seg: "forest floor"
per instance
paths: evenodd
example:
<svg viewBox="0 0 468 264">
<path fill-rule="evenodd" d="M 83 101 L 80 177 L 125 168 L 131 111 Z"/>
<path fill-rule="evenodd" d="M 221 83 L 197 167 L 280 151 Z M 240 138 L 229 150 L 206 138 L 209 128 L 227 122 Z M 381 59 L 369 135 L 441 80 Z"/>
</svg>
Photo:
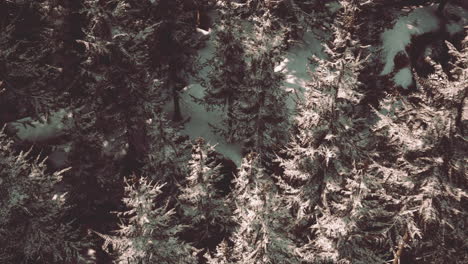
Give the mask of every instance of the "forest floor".
<svg viewBox="0 0 468 264">
<path fill-rule="evenodd" d="M 236 143 L 230 143 L 224 138 L 213 131 L 213 127 L 221 127 L 221 122 L 222 118 L 226 113 L 224 109 L 218 108 L 212 111 L 208 111 L 204 106 L 199 104 L 193 98 L 201 99 L 204 94 L 204 88 L 201 84 L 197 82 L 197 78 L 191 78 L 189 85 L 185 87 L 180 96 L 181 112 L 187 119 L 181 132 L 187 135 L 192 139 L 203 137 L 210 145 L 216 145 L 215 150 L 227 158 L 233 161 L 239 167 L 242 161 L 241 145 Z M 302 39 L 298 41 L 289 49 L 284 53 L 282 62 L 274 70 L 284 72 L 284 81 L 283 88 L 289 92 L 289 96 L 287 99 L 287 104 L 289 111 L 294 112 L 297 101 L 302 97 L 303 89 L 310 78 L 309 76 L 310 66 L 309 59 L 314 55 L 322 58 L 325 56 L 322 50 L 322 44 L 316 36 L 316 32 L 309 31 L 304 34 Z M 198 56 L 201 64 L 203 64 L 213 56 L 215 49 L 213 39 L 213 31 L 208 32 L 201 32 L 201 34 L 207 34 L 209 38 L 206 42 L 206 46 L 198 51 Z M 199 73 L 198 78 L 206 79 L 209 71 L 209 66 L 205 66 Z M 172 101 L 165 106 L 166 111 L 170 112 L 173 107 Z"/>
</svg>

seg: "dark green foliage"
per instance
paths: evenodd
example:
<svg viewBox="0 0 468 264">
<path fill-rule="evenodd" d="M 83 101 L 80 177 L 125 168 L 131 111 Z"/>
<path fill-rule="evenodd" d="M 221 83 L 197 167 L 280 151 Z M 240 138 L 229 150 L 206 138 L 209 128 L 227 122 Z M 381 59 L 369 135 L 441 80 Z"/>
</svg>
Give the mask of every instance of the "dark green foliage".
<svg viewBox="0 0 468 264">
<path fill-rule="evenodd" d="M 286 102 L 287 93 L 281 85 L 283 80 L 283 76 L 281 72 L 275 71 L 275 67 L 279 61 L 280 51 L 280 38 L 272 33 L 270 15 L 266 15 L 258 19 L 258 23 L 255 27 L 248 52 L 248 57 L 249 63 L 247 73 L 244 78 L 245 84 L 240 91 L 240 96 L 233 106 L 234 119 L 233 126 L 233 140 L 242 142 L 246 153 L 252 151 L 258 153 L 264 162 L 270 162 L 273 158 L 273 152 L 278 149 L 286 140 L 288 125 Z"/>
<path fill-rule="evenodd" d="M 86 247 L 87 243 L 72 227 L 71 223 L 66 222 L 65 217 L 69 209 L 65 203 L 66 194 L 58 191 L 64 171 L 52 173 L 46 171 L 45 160 L 39 160 L 32 157 L 26 152 L 16 154 L 12 148 L 12 143 L 1 131 L 0 139 L 0 263 L 71 263 L 81 260 L 80 251 Z"/>
<path fill-rule="evenodd" d="M 181 221 L 188 226 L 185 229 L 184 236 L 198 248 L 203 249 L 205 248 L 212 249 L 228 234 L 232 225 L 230 220 L 231 210 L 230 205 L 220 193 L 220 190 L 216 189 L 217 184 L 222 178 L 220 171 L 220 164 L 216 164 L 217 160 L 214 154 L 214 148 L 206 144 L 203 139 L 199 138 L 193 147 L 192 159 L 188 163 L 190 173 L 187 179 L 187 183 L 181 188 L 181 192 L 178 199 L 182 216 Z"/>
<path fill-rule="evenodd" d="M 56 32 L 60 30 L 60 24 L 55 22 L 62 20 L 63 12 L 52 8 L 50 1 L 39 3 L 27 1 L 16 3 L 9 1 L 1 1 L 0 6 L 0 29 L 2 33 L 0 37 L 0 78 L 4 91 L 0 99 L 0 125 L 3 126 L 4 122 L 10 122 L 26 116 L 38 117 L 40 114 L 52 112 L 61 106 L 60 101 L 62 85 L 60 78 L 62 74 L 62 67 L 59 56 L 60 50 L 59 45 L 61 41 L 60 37 Z"/>
<path fill-rule="evenodd" d="M 190 264 L 195 263 L 195 258 L 192 256 L 193 248 L 187 244 L 177 239 L 176 235 L 181 232 L 183 227 L 179 225 L 174 217 L 174 210 L 167 208 L 167 205 L 160 207 L 156 206 L 157 197 L 161 194 L 162 185 L 154 185 L 142 177 L 132 184 L 128 183 L 125 190 L 126 194 L 123 202 L 129 210 L 119 214 L 122 223 L 117 231 L 115 236 L 101 235 L 106 241 L 103 248 L 107 248 L 111 244 L 117 263 L 139 263 L 143 264 L 156 262 L 161 264 L 184 263 Z"/>
<path fill-rule="evenodd" d="M 267 174 L 260 161 L 259 157 L 254 153 L 250 153 L 243 161 L 243 163 L 235 180 L 235 188 L 233 192 L 233 197 L 236 207 L 234 214 L 234 218 L 238 226 L 231 239 L 233 243 L 232 255 L 230 257 L 234 263 L 251 264 L 258 263 L 273 263 L 277 264 L 284 263 L 300 263 L 293 240 L 290 228 L 291 219 L 288 210 L 284 205 L 281 197 L 277 191 L 271 176 Z"/>
<path fill-rule="evenodd" d="M 60 0 L 22 1 L 0 0 L 0 127 L 6 124 L 9 137 L 0 133 L 0 263 L 203 263 L 218 264 L 351 263 L 355 264 L 384 263 L 467 263 L 467 162 L 468 100 L 467 95 L 468 41 L 462 25 L 466 20 L 466 6 L 462 1 L 270 0 Z M 435 45 L 418 45 L 421 39 L 409 39 L 409 48 L 402 52 L 419 54 L 412 60 L 398 58 L 396 64 L 407 66 L 415 84 L 410 94 L 391 86 L 393 75 L 377 75 L 382 65 L 381 36 L 391 20 L 430 3 L 435 5 L 407 29 L 417 31 L 432 19 L 443 34 Z M 202 106 L 221 118 L 215 128 L 224 138 L 207 135 L 191 144 L 188 137 L 204 132 L 199 120 L 208 121 Z M 51 155 L 72 168 L 56 173 L 37 157 Z M 316 40 L 324 42 L 325 58 L 312 57 L 307 66 L 300 56 L 318 52 Z M 240 168 L 219 153 L 245 157 Z M 195 59 L 198 49 L 205 63 L 202 68 Z M 310 78 L 301 75 L 304 66 L 310 67 Z M 188 90 L 200 106 L 186 100 Z M 42 140 L 28 138 L 38 132 Z"/>
<path fill-rule="evenodd" d="M 233 140 L 234 111 L 234 106 L 239 99 L 242 92 L 246 84 L 245 80 L 247 68 L 245 51 L 246 47 L 242 42 L 244 36 L 242 33 L 240 22 L 235 16 L 232 11 L 232 6 L 230 2 L 226 2 L 225 9 L 222 10 L 223 13 L 215 32 L 215 44 L 216 50 L 212 59 L 206 63 L 211 66 L 211 70 L 208 75 L 208 80 L 204 85 L 206 88 L 203 100 L 208 109 L 217 109 L 217 107 L 223 107 L 225 111 L 226 115 L 222 122 L 225 129 L 218 128 L 229 141 Z"/>
</svg>

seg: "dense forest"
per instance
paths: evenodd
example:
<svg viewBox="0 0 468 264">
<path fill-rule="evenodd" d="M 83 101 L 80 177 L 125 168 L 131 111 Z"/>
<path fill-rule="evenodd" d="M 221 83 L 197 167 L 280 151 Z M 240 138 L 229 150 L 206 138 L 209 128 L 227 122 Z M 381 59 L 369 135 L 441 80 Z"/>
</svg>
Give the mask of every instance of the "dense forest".
<svg viewBox="0 0 468 264">
<path fill-rule="evenodd" d="M 371 264 L 468 263 L 468 3 L 463 0 L 1 0 L 0 13 L 0 264 L 102 263 L 209 264 L 300 264 L 304 263 Z"/>
</svg>

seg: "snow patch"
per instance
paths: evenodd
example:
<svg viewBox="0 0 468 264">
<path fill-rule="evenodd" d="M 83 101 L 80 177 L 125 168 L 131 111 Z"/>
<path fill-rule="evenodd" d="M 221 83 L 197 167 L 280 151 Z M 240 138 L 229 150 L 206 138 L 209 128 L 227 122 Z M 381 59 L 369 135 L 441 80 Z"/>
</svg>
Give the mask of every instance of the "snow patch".
<svg viewBox="0 0 468 264">
<path fill-rule="evenodd" d="M 449 23 L 451 24 L 447 24 L 446 28 L 448 33 L 452 36 L 462 31 L 463 30 L 463 26 L 457 23 Z"/>
<path fill-rule="evenodd" d="M 398 72 L 393 78 L 393 80 L 395 84 L 404 88 L 408 88 L 410 84 L 411 86 L 412 80 L 412 73 L 409 67 L 405 67 L 398 71 Z"/>
<path fill-rule="evenodd" d="M 381 75 L 385 75 L 391 73 L 394 68 L 394 57 L 400 52 L 406 54 L 405 48 L 410 42 L 412 36 L 417 36 L 425 33 L 434 31 L 439 28 L 439 22 L 437 17 L 435 16 L 434 11 L 431 7 L 422 8 L 416 9 L 407 15 L 398 19 L 393 28 L 384 32 L 381 36 L 383 43 L 383 53 L 385 61 L 385 65 Z"/>
<path fill-rule="evenodd" d="M 215 146 L 215 150 L 234 162 L 238 166 L 240 166 L 242 161 L 242 149 L 240 144 L 228 143 L 225 138 L 213 132 L 213 129 L 210 125 L 217 127 L 222 127 L 222 120 L 225 113 L 224 109 L 220 108 L 216 108 L 212 111 L 207 111 L 205 107 L 197 103 L 194 99 L 195 98 L 201 99 L 204 95 L 205 87 L 196 82 L 195 78 L 193 78 L 189 81 L 189 85 L 182 90 L 180 97 L 180 103 L 182 115 L 189 118 L 181 132 L 187 135 L 192 139 L 195 139 L 201 137 L 205 139 L 207 143 Z M 200 50 L 198 54 L 201 64 L 212 58 L 215 49 L 213 41 L 208 39 L 204 48 Z M 204 67 L 199 73 L 199 77 L 206 79 L 210 67 Z M 165 110 L 168 112 L 172 111 L 173 107 L 172 101 L 165 106 Z M 206 31 L 208 37 L 210 37 L 212 30 Z"/>
<path fill-rule="evenodd" d="M 210 29 L 207 31 L 200 28 L 196 28 L 196 30 L 198 33 L 202 33 L 201 34 L 206 36 L 210 34 L 211 33 L 211 29 Z"/>
<path fill-rule="evenodd" d="M 322 49 L 322 43 L 318 40 L 314 31 L 307 31 L 304 35 L 302 42 L 294 46 L 285 53 L 283 61 L 279 65 L 275 67 L 275 71 L 280 71 L 286 76 L 283 84 L 283 88 L 290 93 L 286 101 L 289 111 L 294 111 L 296 108 L 297 100 L 303 99 L 303 94 L 307 83 L 310 79 L 309 71 L 314 70 L 310 66 L 309 58 L 310 58 L 314 55 L 320 58 L 325 58 L 325 55 Z"/>
<path fill-rule="evenodd" d="M 65 130 L 71 127 L 71 122 L 72 114 L 64 109 L 62 109 L 52 114 L 47 118 L 42 116 L 39 120 L 34 120 L 29 117 L 18 120 L 9 124 L 12 130 L 18 131 L 16 133 L 20 140 L 32 142 L 38 142 L 43 141 L 60 136 L 65 132 Z"/>
</svg>

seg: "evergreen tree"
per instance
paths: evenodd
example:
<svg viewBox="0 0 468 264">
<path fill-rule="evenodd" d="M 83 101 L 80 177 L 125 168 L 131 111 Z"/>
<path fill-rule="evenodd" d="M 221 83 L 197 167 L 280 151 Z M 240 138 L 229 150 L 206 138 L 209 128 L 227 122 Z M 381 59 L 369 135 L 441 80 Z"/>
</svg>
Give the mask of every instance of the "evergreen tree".
<svg viewBox="0 0 468 264">
<path fill-rule="evenodd" d="M 247 68 L 245 61 L 245 47 L 242 42 L 242 33 L 239 20 L 235 16 L 232 9 L 232 3 L 229 1 L 223 1 L 222 17 L 216 29 L 215 42 L 215 51 L 213 59 L 207 62 L 212 68 L 208 75 L 208 82 L 204 83 L 206 89 L 203 100 L 209 110 L 222 105 L 226 110 L 226 115 L 222 123 L 226 128 L 223 132 L 230 142 L 232 140 L 234 112 L 233 106 L 239 98 L 243 86 L 245 86 L 244 79 Z"/>
<path fill-rule="evenodd" d="M 52 1 L 1 1 L 0 6 L 0 29 L 2 33 L 0 37 L 0 76 L 2 93 L 0 99 L 0 124 L 1 128 L 5 123 L 17 120 L 24 117 L 32 117 L 36 120 L 40 116 L 47 115 L 64 106 L 62 76 L 63 78 L 63 51 L 60 47 L 63 42 L 61 34 L 64 22 L 67 16 L 66 10 L 57 5 Z"/>
<path fill-rule="evenodd" d="M 397 249 L 394 258 L 396 263 L 405 257 L 413 263 L 463 263 L 468 259 L 465 242 L 467 233 L 464 229 L 466 222 L 466 209 L 463 209 L 463 199 L 466 199 L 466 172 L 463 164 L 466 163 L 466 142 L 462 140 L 464 132 L 457 116 L 460 116 L 460 108 L 466 95 L 467 61 L 466 39 L 465 48 L 460 52 L 448 43 L 455 62 L 453 69 L 454 80 L 450 81 L 440 65 L 431 62 L 436 71 L 426 79 L 416 76 L 421 91 L 409 96 L 397 96 L 381 103 L 381 110 L 377 112 L 379 119 L 375 129 L 379 136 L 387 138 L 388 157 L 396 161 L 390 166 L 392 173 L 387 173 L 388 182 L 393 181 L 394 186 L 398 186 L 398 191 L 392 189 L 391 195 L 403 202 L 397 217 L 400 223 L 397 233 Z"/>
<path fill-rule="evenodd" d="M 92 1 L 85 1 L 86 9 L 84 13 L 87 20 L 84 39 L 77 40 L 84 50 L 81 66 L 82 86 L 79 94 L 75 95 L 73 106 L 76 127 L 70 135 L 73 141 L 70 159 L 74 169 L 74 177 L 69 181 L 73 184 L 83 186 L 74 190 L 76 201 L 85 213 L 82 215 L 91 217 L 98 211 L 106 211 L 117 206 L 120 186 L 123 176 L 133 172 L 150 177 L 161 176 L 158 180 L 165 181 L 183 175 L 177 163 L 184 155 L 180 155 L 183 150 L 183 145 L 175 147 L 175 141 L 183 142 L 166 120 L 161 110 L 163 105 L 171 96 L 165 87 L 168 85 L 167 61 L 157 62 L 157 52 L 169 56 L 163 48 L 170 48 L 171 43 L 156 42 L 169 32 L 164 28 L 166 18 L 160 12 L 168 11 L 160 8 L 164 1 L 146 1 L 138 2 L 122 0 L 113 5 Z M 183 40 L 188 41 L 192 35 L 174 30 L 173 34 L 182 34 Z M 171 8 L 182 8 L 181 3 L 170 2 Z M 173 191 L 176 184 L 168 184 L 167 189 Z M 187 55 L 183 51 L 175 57 Z M 166 173 L 153 173 L 159 169 Z M 162 50 L 155 52 L 154 45 Z M 90 166 L 90 164 L 101 164 L 98 166 Z"/>
<path fill-rule="evenodd" d="M 196 1 L 170 0 L 159 0 L 157 1 L 152 1 L 152 5 L 151 9 L 157 21 L 156 29 L 155 42 L 151 49 L 151 57 L 153 65 L 157 65 L 162 74 L 159 78 L 164 81 L 165 87 L 165 91 L 172 97 L 173 105 L 173 121 L 182 121 L 182 113 L 180 112 L 179 93 L 182 88 L 186 86 L 189 75 L 193 72 L 194 64 L 193 60 L 195 48 L 200 44 L 194 38 L 197 23 L 196 12 L 197 8 L 205 5 Z"/>
<path fill-rule="evenodd" d="M 128 181 L 125 190 L 126 195 L 122 202 L 128 207 L 128 211 L 119 214 L 122 223 L 117 231 L 115 236 L 101 235 L 106 241 L 103 248 L 107 249 L 110 244 L 113 250 L 112 254 L 115 255 L 117 263 L 159 263 L 163 264 L 178 263 L 196 263 L 196 260 L 192 254 L 193 248 L 189 245 L 179 240 L 177 236 L 181 231 L 183 227 L 177 224 L 174 218 L 175 213 L 173 209 L 168 209 L 167 205 L 159 207 L 155 206 L 161 191 L 162 185 L 153 185 L 144 178 L 139 178 L 131 185 Z"/>
<path fill-rule="evenodd" d="M 213 147 L 206 144 L 202 138 L 198 138 L 193 148 L 192 158 L 189 162 L 190 175 L 187 179 L 187 183 L 182 187 L 179 197 L 180 208 L 182 212 L 182 222 L 187 223 L 187 227 L 185 233 L 189 240 L 198 248 L 209 248 L 213 249 L 229 231 L 230 223 L 230 208 L 215 186 L 221 180 L 220 165 L 216 163 Z"/>
<path fill-rule="evenodd" d="M 368 125 L 373 116 L 369 116 L 367 107 L 359 104 L 363 96 L 359 90 L 358 74 L 363 62 L 359 57 L 359 43 L 353 40 L 349 33 L 349 24 L 345 23 L 355 10 L 347 1 L 341 1 L 345 11 L 335 25 L 335 37 L 331 46 L 326 48 L 329 60 L 313 59 L 317 64 L 310 83 L 307 88 L 304 100 L 299 106 L 299 111 L 295 124 L 296 132 L 285 154 L 287 158 L 279 159 L 284 170 L 284 178 L 280 179 L 280 185 L 285 192 L 288 203 L 296 217 L 295 232 L 301 242 L 301 258 L 308 263 L 383 263 L 391 257 L 391 241 L 387 240 L 391 224 L 396 224 L 394 218 L 396 201 L 392 197 L 382 192 L 386 182 L 369 166 L 378 155 L 375 147 L 378 143 L 377 139 L 373 138 Z M 312 233 L 305 233 L 301 230 L 311 227 Z"/>
<path fill-rule="evenodd" d="M 325 50 L 329 58 L 325 60 L 313 57 L 315 68 L 311 76 L 311 80 L 306 88 L 304 99 L 298 104 L 298 113 L 295 118 L 292 141 L 284 152 L 287 158 L 280 160 L 282 166 L 285 170 L 284 174 L 287 180 L 283 186 L 291 195 L 291 204 L 295 206 L 298 219 L 306 218 L 311 215 L 311 211 L 318 203 L 324 180 L 336 179 L 337 175 L 346 175 L 353 166 L 354 162 L 358 161 L 362 158 L 369 140 L 366 135 L 365 119 L 359 116 L 361 107 L 358 105 L 362 96 L 358 89 L 359 83 L 357 79 L 359 71 L 363 62 L 359 57 L 355 57 L 353 53 L 358 51 L 358 47 L 348 47 L 351 40 L 342 28 L 335 27 L 335 38 L 331 48 L 326 45 Z"/>
<path fill-rule="evenodd" d="M 258 19 L 250 46 L 248 57 L 250 62 L 247 73 L 245 77 L 246 86 L 242 88 L 239 100 L 235 104 L 233 108 L 235 119 L 233 123 L 233 138 L 237 141 L 242 141 L 246 152 L 253 151 L 258 153 L 263 161 L 268 162 L 273 159 L 273 152 L 279 148 L 286 141 L 287 121 L 287 110 L 285 102 L 287 93 L 282 87 L 283 75 L 274 69 L 278 62 L 280 53 L 279 43 L 281 38 L 273 36 L 273 34 L 268 13 L 263 17 Z"/>
<path fill-rule="evenodd" d="M 189 169 L 185 166 L 190 159 L 190 143 L 187 139 L 188 137 L 181 135 L 171 122 L 167 120 L 165 115 L 160 106 L 151 109 L 147 109 L 153 116 L 146 121 L 147 129 L 147 141 L 145 142 L 148 152 L 141 161 L 143 165 L 140 170 L 142 175 L 151 179 L 164 182 L 166 183 L 164 190 L 165 195 L 175 195 L 179 193 L 178 182 L 182 181 L 187 174 Z"/>
<path fill-rule="evenodd" d="M 235 189 L 233 192 L 233 197 L 236 205 L 236 209 L 234 213 L 234 218 L 239 225 L 232 237 L 233 245 L 231 260 L 235 263 L 300 263 L 296 253 L 296 249 L 292 239 L 289 227 L 291 219 L 289 213 L 277 191 L 273 181 L 262 166 L 258 155 L 254 153 L 250 153 L 244 160 L 238 175 L 235 180 Z"/>
<path fill-rule="evenodd" d="M 61 183 L 61 179 L 65 171 L 51 173 L 46 171 L 45 160 L 32 159 L 27 151 L 16 154 L 12 147 L 12 142 L 1 131 L 0 137 L 0 263 L 71 263 L 83 260 L 80 251 L 88 246 L 84 239 L 73 228 L 71 222 L 66 222 L 65 218 L 69 209 L 66 203 L 66 194 L 56 191 L 56 187 Z"/>
</svg>

